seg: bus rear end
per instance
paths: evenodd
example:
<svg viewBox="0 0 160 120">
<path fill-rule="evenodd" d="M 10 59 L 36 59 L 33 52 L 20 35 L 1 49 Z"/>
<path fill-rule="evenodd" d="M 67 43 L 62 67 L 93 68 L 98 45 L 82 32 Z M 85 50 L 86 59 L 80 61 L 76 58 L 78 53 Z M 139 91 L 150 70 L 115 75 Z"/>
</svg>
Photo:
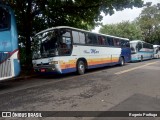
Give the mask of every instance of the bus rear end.
<svg viewBox="0 0 160 120">
<path fill-rule="evenodd" d="M 16 25 L 15 18 L 13 12 L 10 7 L 4 5 L 0 5 L 0 80 L 3 80 L 11 78 L 16 76 L 19 75 L 20 71 L 19 55 L 18 44 L 18 38 Z"/>
</svg>

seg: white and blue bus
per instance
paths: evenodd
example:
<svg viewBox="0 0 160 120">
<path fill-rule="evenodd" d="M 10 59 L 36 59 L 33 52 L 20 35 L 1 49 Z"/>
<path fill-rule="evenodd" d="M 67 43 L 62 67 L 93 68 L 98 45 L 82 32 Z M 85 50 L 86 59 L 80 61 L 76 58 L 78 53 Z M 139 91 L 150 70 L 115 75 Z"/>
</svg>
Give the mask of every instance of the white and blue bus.
<svg viewBox="0 0 160 120">
<path fill-rule="evenodd" d="M 125 64 L 125 62 L 129 62 L 131 57 L 131 52 L 129 44 L 129 39 L 112 36 L 103 34 L 99 34 L 71 27 L 65 26 L 57 26 L 59 27 L 55 27 L 48 29 L 44 30 L 36 34 L 34 38 L 36 48 L 34 49 L 33 60 L 33 66 L 35 71 L 41 73 L 57 73 L 61 74 L 65 73 L 76 72 L 76 70 L 78 74 L 84 74 L 86 69 L 96 68 L 106 66 L 110 66 L 118 64 L 122 65 L 121 66 Z"/>
<path fill-rule="evenodd" d="M 154 55 L 154 52 L 153 45 L 149 43 L 139 40 L 132 40 L 134 41 L 130 41 L 131 53 L 131 61 L 141 61 L 149 59 L 152 59 Z"/>
<path fill-rule="evenodd" d="M 153 45 L 154 49 L 154 58 L 160 58 L 160 45 Z"/>
<path fill-rule="evenodd" d="M 11 78 L 17 76 L 20 72 L 20 65 L 18 57 L 19 53 L 18 46 L 18 39 L 16 23 L 14 14 L 11 8 L 7 6 L 3 5 L 0 4 L 0 80 L 3 80 Z"/>
</svg>

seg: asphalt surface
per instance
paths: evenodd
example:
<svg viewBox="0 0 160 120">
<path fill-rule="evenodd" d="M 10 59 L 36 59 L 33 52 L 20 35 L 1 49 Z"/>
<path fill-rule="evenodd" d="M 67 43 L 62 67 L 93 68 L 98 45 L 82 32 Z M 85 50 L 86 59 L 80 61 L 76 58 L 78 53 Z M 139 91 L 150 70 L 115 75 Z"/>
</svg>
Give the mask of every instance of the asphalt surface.
<svg viewBox="0 0 160 120">
<path fill-rule="evenodd" d="M 57 75 L 49 76 L 38 76 L 34 78 L 25 79 L 19 80 L 5 81 L 0 83 L 0 111 L 160 111 L 160 59 L 155 59 L 142 62 L 132 63 L 128 63 L 122 67 L 118 66 L 108 67 L 97 69 L 90 70 L 84 75 L 79 76 L 74 73 L 69 74 L 61 76 Z M 65 117 L 61 117 L 35 118 L 35 120 L 43 120 L 41 119 L 50 120 L 75 120 L 95 120 L 99 119 L 108 120 L 126 120 L 135 119 L 135 118 L 131 117 L 82 117 L 84 116 L 76 117 Z M 160 120 L 160 118 L 155 118 L 149 117 L 142 118 L 136 118 L 137 119 L 144 120 Z M 18 119 L 16 118 L 8 118 L 6 119 Z M 31 119 L 29 118 L 20 118 L 23 119 Z M 0 119 L 5 120 L 6 118 L 1 118 Z"/>
</svg>

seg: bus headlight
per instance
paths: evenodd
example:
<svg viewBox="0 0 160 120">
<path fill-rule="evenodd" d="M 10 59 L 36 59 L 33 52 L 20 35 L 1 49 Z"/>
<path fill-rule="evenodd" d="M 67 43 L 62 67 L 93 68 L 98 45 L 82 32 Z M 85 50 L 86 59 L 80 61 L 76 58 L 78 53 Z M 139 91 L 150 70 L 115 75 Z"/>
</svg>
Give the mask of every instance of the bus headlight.
<svg viewBox="0 0 160 120">
<path fill-rule="evenodd" d="M 50 64 L 58 64 L 58 61 L 51 61 Z"/>
</svg>

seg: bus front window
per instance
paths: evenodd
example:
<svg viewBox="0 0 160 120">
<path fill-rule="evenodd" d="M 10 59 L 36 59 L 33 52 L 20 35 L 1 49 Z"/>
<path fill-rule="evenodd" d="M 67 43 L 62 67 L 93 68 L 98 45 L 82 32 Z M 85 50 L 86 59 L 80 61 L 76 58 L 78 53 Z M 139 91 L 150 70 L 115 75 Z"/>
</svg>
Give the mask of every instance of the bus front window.
<svg viewBox="0 0 160 120">
<path fill-rule="evenodd" d="M 36 45 L 34 47 L 33 59 L 38 59 L 42 58 L 53 57 L 58 55 L 58 42 L 57 44 L 58 40 L 57 41 L 58 37 L 54 30 L 51 31 L 48 31 L 40 34 L 36 36 L 35 35 L 34 42 L 35 44 L 38 44 L 38 46 Z"/>
<path fill-rule="evenodd" d="M 9 28 L 10 22 L 10 15 L 8 11 L 7 10 L 7 9 L 0 7 L 0 30 L 1 30 Z"/>
<path fill-rule="evenodd" d="M 157 54 L 158 52 L 158 47 L 154 47 L 154 53 Z"/>
<path fill-rule="evenodd" d="M 136 43 L 130 43 L 131 53 L 131 54 L 135 54 L 136 52 Z"/>
<path fill-rule="evenodd" d="M 67 31 L 62 34 L 60 43 L 59 48 L 60 55 L 64 56 L 65 55 L 70 55 L 71 54 L 72 46 L 71 37 L 71 33 Z"/>
</svg>

